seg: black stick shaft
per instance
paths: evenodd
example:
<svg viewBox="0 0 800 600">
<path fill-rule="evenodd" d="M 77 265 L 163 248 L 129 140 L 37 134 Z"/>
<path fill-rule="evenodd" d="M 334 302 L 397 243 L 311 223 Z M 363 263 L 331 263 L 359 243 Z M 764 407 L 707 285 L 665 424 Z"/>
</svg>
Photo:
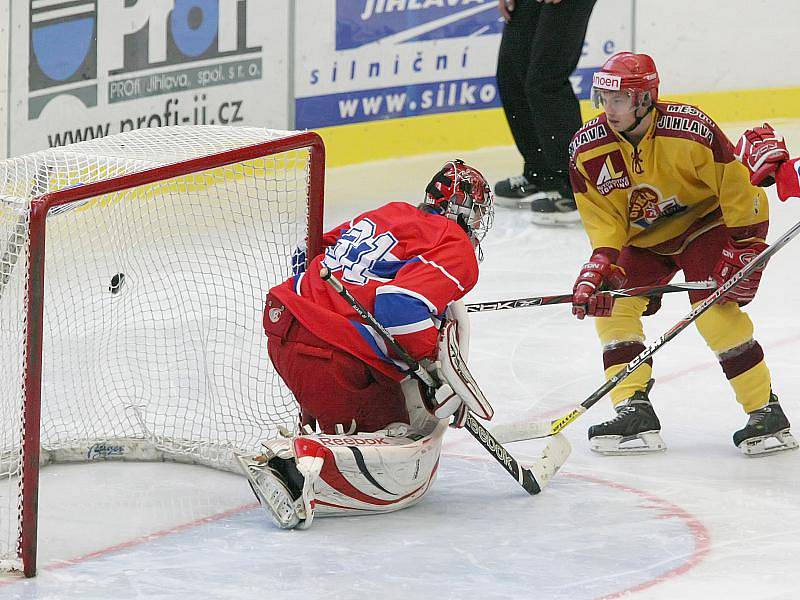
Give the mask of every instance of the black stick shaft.
<svg viewBox="0 0 800 600">
<path fill-rule="evenodd" d="M 523 298 L 477 303 L 466 304 L 467 312 L 478 312 L 491 311 L 571 303 L 573 298 L 572 293 L 555 295 Z M 713 289 L 717 286 L 712 280 L 707 282 L 696 282 L 678 283 L 656 286 L 641 286 L 616 290 L 601 291 L 597 294 L 616 297 L 653 296 L 669 293 L 682 292 L 694 290 Z"/>
</svg>

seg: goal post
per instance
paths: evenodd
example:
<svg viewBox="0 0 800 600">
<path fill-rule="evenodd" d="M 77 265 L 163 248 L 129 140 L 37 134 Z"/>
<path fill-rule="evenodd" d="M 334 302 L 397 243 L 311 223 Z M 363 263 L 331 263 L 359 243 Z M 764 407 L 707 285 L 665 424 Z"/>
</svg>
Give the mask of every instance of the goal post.
<svg viewBox="0 0 800 600">
<path fill-rule="evenodd" d="M 50 462 L 118 460 L 173 460 L 235 471 L 234 452 L 252 452 L 281 425 L 292 428 L 297 418 L 297 405 L 269 362 L 262 326 L 263 303 L 268 289 L 290 276 L 292 251 L 304 243 L 310 258 L 321 251 L 325 147 L 317 133 L 212 126 L 194 126 L 139 130 L 0 162 L 0 421 L 0 570 L 19 570 L 32 577 L 36 570 L 39 467 Z"/>
</svg>

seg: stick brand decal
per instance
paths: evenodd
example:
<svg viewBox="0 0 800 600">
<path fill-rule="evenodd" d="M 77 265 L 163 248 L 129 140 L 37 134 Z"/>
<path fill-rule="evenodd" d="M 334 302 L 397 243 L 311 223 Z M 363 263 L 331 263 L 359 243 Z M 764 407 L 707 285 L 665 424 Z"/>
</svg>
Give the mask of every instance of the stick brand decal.
<svg viewBox="0 0 800 600">
<path fill-rule="evenodd" d="M 687 211 L 687 206 L 680 204 L 675 195 L 663 201 L 661 191 L 646 185 L 635 187 L 631 192 L 629 199 L 629 219 L 631 223 L 643 228 L 647 228 L 660 219 L 669 217 Z"/>
<path fill-rule="evenodd" d="M 618 151 L 614 151 L 609 154 L 602 155 L 586 161 L 585 167 L 591 180 L 595 182 L 595 186 L 601 195 L 608 195 L 612 190 L 628 188 L 631 185 L 622 154 Z"/>
<path fill-rule="evenodd" d="M 468 428 L 479 436 L 479 440 L 485 448 L 494 454 L 510 473 L 514 470 L 513 459 L 508 453 L 505 448 L 497 443 L 495 439 L 490 436 L 486 430 L 482 428 L 473 415 L 470 412 L 467 417 L 466 424 Z"/>
<path fill-rule="evenodd" d="M 96 460 L 105 459 L 122 456 L 125 454 L 125 448 L 122 446 L 110 445 L 102 443 L 98 443 L 90 447 L 87 452 L 87 460 Z"/>
<path fill-rule="evenodd" d="M 356 48 L 389 37 L 396 43 L 496 34 L 502 32 L 502 22 L 496 10 L 496 0 L 336 0 L 336 50 Z"/>
</svg>

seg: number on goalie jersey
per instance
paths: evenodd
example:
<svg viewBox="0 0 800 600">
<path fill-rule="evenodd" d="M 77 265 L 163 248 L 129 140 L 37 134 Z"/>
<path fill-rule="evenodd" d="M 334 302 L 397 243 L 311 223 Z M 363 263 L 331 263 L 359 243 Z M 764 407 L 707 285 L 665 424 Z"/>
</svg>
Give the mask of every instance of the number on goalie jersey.
<svg viewBox="0 0 800 600">
<path fill-rule="evenodd" d="M 296 267 L 292 278 L 270 290 L 263 318 L 270 359 L 300 405 L 302 425 L 318 424 L 320 435 L 305 427 L 298 435 L 266 441 L 264 454 L 240 461 L 257 498 L 280 527 L 308 527 L 316 513 L 322 515 L 360 514 L 398 510 L 419 501 L 435 477 L 443 434 L 450 414 L 461 415 L 464 411 L 459 402 L 435 403 L 406 372 L 407 366 L 390 353 L 381 338 L 320 275 L 320 267 L 326 266 L 416 360 L 436 360 L 438 332 L 445 319 L 455 319 L 462 333 L 459 342 L 467 338 L 466 311 L 454 310 L 463 296 L 477 283 L 480 243 L 493 221 L 493 196 L 480 172 L 458 160 L 447 162 L 427 186 L 424 204 L 391 203 L 360 215 L 323 235 L 324 253 L 312 259 L 305 271 Z M 491 418 L 491 406 L 485 405 L 482 417 Z"/>
</svg>

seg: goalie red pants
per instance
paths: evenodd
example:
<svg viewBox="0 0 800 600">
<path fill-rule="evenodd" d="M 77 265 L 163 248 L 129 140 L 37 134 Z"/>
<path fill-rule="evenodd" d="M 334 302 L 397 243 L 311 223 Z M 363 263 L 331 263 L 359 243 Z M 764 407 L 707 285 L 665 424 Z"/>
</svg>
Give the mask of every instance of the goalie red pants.
<svg viewBox="0 0 800 600">
<path fill-rule="evenodd" d="M 309 331 L 287 310 L 283 308 L 276 322 L 265 320 L 269 356 L 278 373 L 292 392 L 300 405 L 303 424 L 316 420 L 323 433 L 334 434 L 336 424 L 342 424 L 346 432 L 354 420 L 357 432 L 374 432 L 393 422 L 410 422 L 401 385 L 362 361 L 322 340 Z M 272 299 L 273 305 L 279 305 L 279 301 Z"/>
</svg>

